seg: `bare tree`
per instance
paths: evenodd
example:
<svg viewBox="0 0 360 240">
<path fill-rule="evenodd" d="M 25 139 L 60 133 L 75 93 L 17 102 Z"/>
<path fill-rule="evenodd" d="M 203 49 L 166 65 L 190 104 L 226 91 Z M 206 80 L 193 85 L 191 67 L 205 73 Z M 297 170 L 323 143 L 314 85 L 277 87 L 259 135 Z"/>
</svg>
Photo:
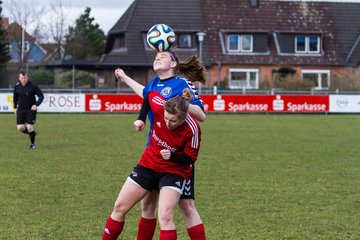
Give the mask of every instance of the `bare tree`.
<svg viewBox="0 0 360 240">
<path fill-rule="evenodd" d="M 19 53 L 20 65 L 27 61 L 30 51 L 24 52 L 22 48 L 24 44 L 25 38 L 24 33 L 27 32 L 35 39 L 39 39 L 40 37 L 41 21 L 41 17 L 45 11 L 45 8 L 39 5 L 36 0 L 19 3 L 21 2 L 14 0 L 9 0 L 4 3 L 4 7 L 9 11 L 9 17 L 10 21 L 15 22 L 20 25 L 23 30 L 22 32 L 18 32 L 14 33 L 14 37 L 15 36 L 18 43 L 19 49 Z M 33 7 L 38 6 L 40 7 Z"/>
<path fill-rule="evenodd" d="M 55 49 L 58 60 L 62 59 L 61 49 L 64 44 L 65 38 L 67 31 L 67 27 L 66 20 L 70 11 L 66 11 L 65 5 L 70 5 L 68 1 L 60 0 L 55 0 L 50 2 L 50 14 L 48 14 L 48 25 L 44 26 L 43 35 L 47 42 L 55 45 Z"/>
</svg>

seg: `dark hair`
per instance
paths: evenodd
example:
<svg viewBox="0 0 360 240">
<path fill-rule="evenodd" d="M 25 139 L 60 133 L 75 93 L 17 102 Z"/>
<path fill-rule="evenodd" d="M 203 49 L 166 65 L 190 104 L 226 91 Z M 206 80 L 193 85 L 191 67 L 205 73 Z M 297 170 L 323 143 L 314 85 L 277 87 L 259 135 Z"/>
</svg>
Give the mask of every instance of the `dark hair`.
<svg viewBox="0 0 360 240">
<path fill-rule="evenodd" d="M 21 75 L 26 76 L 26 72 L 24 70 L 20 70 L 19 73 Z"/>
<path fill-rule="evenodd" d="M 167 112 L 171 114 L 178 115 L 176 116 L 180 119 L 185 119 L 188 113 L 189 101 L 191 98 L 192 97 L 189 89 L 187 88 L 186 87 L 183 91 L 182 96 L 178 95 L 170 99 L 166 102 L 164 107 Z"/>
<path fill-rule="evenodd" d="M 203 83 L 204 85 L 207 79 L 208 78 L 206 69 L 199 58 L 195 55 L 190 56 L 187 60 L 181 62 L 177 54 L 172 50 L 168 50 L 168 51 L 174 58 L 178 64 L 177 65 L 177 70 L 192 82 L 196 82 L 197 81 Z"/>
</svg>

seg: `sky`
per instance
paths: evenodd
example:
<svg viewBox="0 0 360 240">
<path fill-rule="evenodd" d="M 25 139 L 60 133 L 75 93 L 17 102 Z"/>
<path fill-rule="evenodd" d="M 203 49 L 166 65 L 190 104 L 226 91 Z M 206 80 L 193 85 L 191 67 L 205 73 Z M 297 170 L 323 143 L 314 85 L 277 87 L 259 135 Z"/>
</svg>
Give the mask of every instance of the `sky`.
<svg viewBox="0 0 360 240">
<path fill-rule="evenodd" d="M 38 8 L 50 9 L 50 2 L 58 6 L 56 3 L 62 2 L 66 13 L 66 26 L 72 26 L 75 24 L 75 20 L 83 13 L 86 7 L 91 7 L 91 17 L 94 17 L 94 22 L 98 24 L 105 34 L 107 33 L 122 15 L 134 0 L 4 0 L 3 3 L 3 17 L 10 16 L 8 9 L 11 9 L 10 2 L 15 2 L 17 6 L 20 6 L 20 8 L 26 7 L 31 9 Z M 356 2 L 360 3 L 360 0 L 292 0 L 294 1 L 311 2 L 309 1 L 326 2 Z M 50 11 L 44 12 L 41 17 L 41 21 L 45 26 L 49 22 L 52 17 Z M 27 26 L 27 30 L 31 35 L 31 23 Z M 290 0 L 279 0 L 282 1 L 292 1 Z M 10 24 L 12 19 L 10 18 Z"/>
<path fill-rule="evenodd" d="M 3 2 L 3 17 L 9 16 L 9 11 L 11 8 L 11 2 L 14 1 L 18 7 L 25 6 L 29 8 L 39 8 L 50 9 L 50 2 L 58 6 L 57 2 L 61 1 L 64 7 L 66 14 L 66 21 L 67 25 L 74 25 L 76 19 L 82 14 L 83 14 L 86 7 L 90 7 L 91 9 L 90 17 L 94 17 L 94 22 L 98 24 L 105 33 L 106 34 L 123 14 L 133 1 L 134 0 L 30 0 L 7 0 Z M 45 15 L 50 13 L 50 11 L 45 12 L 41 18 L 42 24 L 47 24 L 47 22 L 52 17 Z M 10 16 L 10 22 L 11 24 L 12 20 Z"/>
</svg>

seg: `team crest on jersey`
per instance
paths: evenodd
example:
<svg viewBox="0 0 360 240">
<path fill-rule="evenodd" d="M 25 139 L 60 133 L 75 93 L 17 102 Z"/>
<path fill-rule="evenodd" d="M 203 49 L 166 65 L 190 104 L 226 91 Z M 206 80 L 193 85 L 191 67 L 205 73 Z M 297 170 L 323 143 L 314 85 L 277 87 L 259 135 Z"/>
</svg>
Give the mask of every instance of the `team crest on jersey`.
<svg viewBox="0 0 360 240">
<path fill-rule="evenodd" d="M 162 89 L 160 93 L 164 98 L 166 98 L 170 96 L 172 92 L 172 88 L 170 87 L 166 87 Z"/>
</svg>

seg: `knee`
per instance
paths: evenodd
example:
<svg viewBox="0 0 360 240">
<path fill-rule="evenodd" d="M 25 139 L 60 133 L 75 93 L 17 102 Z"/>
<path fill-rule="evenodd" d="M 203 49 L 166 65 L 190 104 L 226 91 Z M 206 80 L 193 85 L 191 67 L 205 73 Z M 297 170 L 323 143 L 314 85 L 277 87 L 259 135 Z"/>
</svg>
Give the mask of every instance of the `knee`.
<svg viewBox="0 0 360 240">
<path fill-rule="evenodd" d="M 116 216 L 116 219 L 123 219 L 129 210 L 126 206 L 127 205 L 120 203 L 122 202 L 116 202 L 113 209 L 112 215 Z"/>
<path fill-rule="evenodd" d="M 23 125 L 17 125 L 17 130 L 21 132 L 24 132 L 25 130 L 25 126 Z"/>
<path fill-rule="evenodd" d="M 154 204 L 151 202 L 142 201 L 141 204 L 141 209 L 142 215 L 143 217 L 151 219 L 152 218 L 156 218 L 156 204 Z"/>
<path fill-rule="evenodd" d="M 173 225 L 173 217 L 172 219 L 173 214 L 169 211 L 159 211 L 159 223 L 161 228 L 164 229 L 168 228 L 171 225 Z"/>
<path fill-rule="evenodd" d="M 191 216 L 197 213 L 197 211 L 195 207 L 194 201 L 191 199 L 188 199 L 184 200 L 180 200 L 179 202 L 179 206 L 181 210 L 185 216 Z"/>
<path fill-rule="evenodd" d="M 32 125 L 28 125 L 27 128 L 28 132 L 33 132 L 34 131 L 34 127 Z"/>
</svg>

